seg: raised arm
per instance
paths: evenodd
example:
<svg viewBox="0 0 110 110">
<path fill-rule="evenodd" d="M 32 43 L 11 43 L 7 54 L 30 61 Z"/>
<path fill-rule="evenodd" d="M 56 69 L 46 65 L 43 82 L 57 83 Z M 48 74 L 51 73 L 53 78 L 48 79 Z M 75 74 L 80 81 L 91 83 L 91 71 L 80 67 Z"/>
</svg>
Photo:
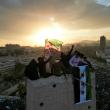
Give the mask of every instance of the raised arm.
<svg viewBox="0 0 110 110">
<path fill-rule="evenodd" d="M 68 51 L 68 56 L 70 56 L 73 50 L 74 46 L 73 44 L 72 46 L 69 52 Z"/>
</svg>

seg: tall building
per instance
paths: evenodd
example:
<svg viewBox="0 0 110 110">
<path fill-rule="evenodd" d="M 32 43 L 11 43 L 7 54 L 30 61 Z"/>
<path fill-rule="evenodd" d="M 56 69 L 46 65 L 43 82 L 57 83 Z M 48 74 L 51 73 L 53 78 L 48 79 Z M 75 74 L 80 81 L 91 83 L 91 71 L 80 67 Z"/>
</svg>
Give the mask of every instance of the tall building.
<svg viewBox="0 0 110 110">
<path fill-rule="evenodd" d="M 102 52 L 105 52 L 106 46 L 106 37 L 105 36 L 101 36 L 100 39 L 100 48 Z"/>
<path fill-rule="evenodd" d="M 106 45 L 106 37 L 105 36 L 101 36 L 100 39 L 100 50 L 96 51 L 96 56 L 100 58 L 105 59 L 106 62 L 109 67 L 110 65 L 110 45 L 108 45 L 109 43 Z"/>
</svg>

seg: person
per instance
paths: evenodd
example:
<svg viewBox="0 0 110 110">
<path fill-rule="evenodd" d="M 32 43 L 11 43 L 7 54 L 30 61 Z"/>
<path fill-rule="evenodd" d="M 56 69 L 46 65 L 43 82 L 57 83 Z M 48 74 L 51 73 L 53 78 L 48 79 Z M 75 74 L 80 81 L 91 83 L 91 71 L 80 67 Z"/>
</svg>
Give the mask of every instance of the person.
<svg viewBox="0 0 110 110">
<path fill-rule="evenodd" d="M 69 65 L 70 64 L 72 68 L 71 71 L 73 79 L 73 82 L 72 82 L 74 86 L 74 95 L 75 99 L 74 97 L 75 104 L 76 103 L 80 102 L 80 70 L 78 66 L 86 65 L 85 64 L 83 61 L 83 57 L 85 56 L 81 53 L 77 51 L 75 51 L 73 55 L 69 61 Z"/>
<path fill-rule="evenodd" d="M 52 74 L 59 76 L 63 74 L 65 69 L 64 65 L 62 63 L 59 59 L 56 59 L 55 63 L 52 65 Z"/>
<path fill-rule="evenodd" d="M 91 65 L 90 61 L 88 61 L 87 57 L 84 57 L 84 61 L 89 67 L 93 69 L 92 64 Z"/>
<path fill-rule="evenodd" d="M 41 77 L 47 77 L 48 75 L 48 73 L 46 73 L 46 64 L 51 60 L 51 56 L 45 61 L 44 62 L 44 57 L 39 57 L 38 60 L 38 66 L 39 72 Z"/>
<path fill-rule="evenodd" d="M 72 51 L 73 51 L 74 46 L 73 44 L 70 50 L 67 54 L 67 55 L 62 52 L 61 53 L 61 60 L 60 60 L 63 64 L 65 68 L 67 68 L 71 65 L 69 65 L 69 59 L 70 61 Z"/>
<path fill-rule="evenodd" d="M 35 80 L 39 78 L 38 71 L 38 65 L 36 61 L 34 60 L 36 59 L 32 59 L 31 61 L 26 67 L 24 72 L 26 77 L 30 79 L 31 80 Z"/>
<path fill-rule="evenodd" d="M 71 67 L 77 67 L 80 61 L 80 53 L 77 51 L 76 50 L 71 58 L 70 57 L 69 63 Z"/>
<path fill-rule="evenodd" d="M 88 64 L 84 61 L 84 57 L 85 57 L 81 52 L 79 55 L 80 59 L 78 65 L 79 66 L 83 66 Z"/>
</svg>

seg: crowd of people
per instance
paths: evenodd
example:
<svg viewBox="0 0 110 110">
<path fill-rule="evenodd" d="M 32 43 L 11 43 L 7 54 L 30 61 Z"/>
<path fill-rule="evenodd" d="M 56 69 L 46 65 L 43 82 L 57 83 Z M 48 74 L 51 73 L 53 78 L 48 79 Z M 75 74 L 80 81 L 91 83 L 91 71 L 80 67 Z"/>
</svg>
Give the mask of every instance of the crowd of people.
<svg viewBox="0 0 110 110">
<path fill-rule="evenodd" d="M 51 71 L 50 73 L 46 71 L 46 67 L 47 63 L 49 63 L 51 61 L 52 57 L 51 55 L 46 61 L 45 58 L 46 57 L 39 57 L 37 61 L 34 59 L 32 59 L 30 63 L 26 66 L 25 72 L 25 76 L 32 80 L 34 80 L 38 79 L 42 77 L 47 77 L 53 75 L 58 75 L 65 74 L 63 75 L 74 73 L 76 70 L 77 72 L 77 67 L 79 66 L 88 65 L 91 69 L 92 67 L 92 66 L 90 62 L 88 61 L 87 57 L 83 55 L 83 54 L 76 50 L 73 53 L 74 46 L 73 44 L 69 52 L 66 53 L 62 52 L 61 53 L 60 59 L 56 59 L 54 63 L 52 65 L 51 63 L 50 69 L 51 67 Z"/>
</svg>

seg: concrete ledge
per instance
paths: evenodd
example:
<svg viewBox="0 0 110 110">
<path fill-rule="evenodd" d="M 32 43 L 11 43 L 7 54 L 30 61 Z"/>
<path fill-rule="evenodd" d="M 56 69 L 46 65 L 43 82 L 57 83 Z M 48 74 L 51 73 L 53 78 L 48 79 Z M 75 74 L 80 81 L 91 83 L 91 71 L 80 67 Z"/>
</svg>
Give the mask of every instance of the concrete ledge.
<svg viewBox="0 0 110 110">
<path fill-rule="evenodd" d="M 93 96 L 92 100 L 87 101 L 83 103 L 79 103 L 75 104 L 74 101 L 74 85 L 72 83 L 72 79 L 71 75 L 67 75 L 67 79 L 66 80 L 64 76 L 56 77 L 58 76 L 51 76 L 47 78 L 43 78 L 33 81 L 27 79 L 27 89 L 26 106 L 26 110 L 96 110 L 95 92 L 95 78 L 93 73 L 92 78 L 92 88 L 93 86 L 92 92 Z"/>
</svg>

